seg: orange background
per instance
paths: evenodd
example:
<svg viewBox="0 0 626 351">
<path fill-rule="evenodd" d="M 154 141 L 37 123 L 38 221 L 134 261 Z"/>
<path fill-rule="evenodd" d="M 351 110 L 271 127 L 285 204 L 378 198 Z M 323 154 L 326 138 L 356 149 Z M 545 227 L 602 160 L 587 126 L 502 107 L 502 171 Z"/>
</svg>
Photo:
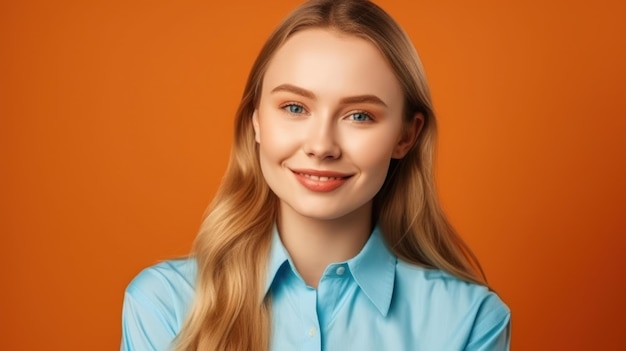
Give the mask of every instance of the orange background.
<svg viewBox="0 0 626 351">
<path fill-rule="evenodd" d="M 3 350 L 110 350 L 119 349 L 121 304 L 126 283 L 144 266 L 188 252 L 204 211 L 223 173 L 231 140 L 232 120 L 250 64 L 270 31 L 298 1 L 284 1 L 271 7 L 258 1 L 30 1 L 3 1 L 0 7 L 0 179 L 2 206 L 0 213 L 2 286 L 0 300 Z M 625 50 L 626 42 L 625 7 L 618 1 L 410 1 L 379 1 L 408 31 L 423 58 L 441 124 L 438 176 L 443 203 L 455 225 L 479 255 L 492 284 L 513 311 L 513 350 L 619 350 L 626 342 L 625 330 L 626 180 Z"/>
</svg>

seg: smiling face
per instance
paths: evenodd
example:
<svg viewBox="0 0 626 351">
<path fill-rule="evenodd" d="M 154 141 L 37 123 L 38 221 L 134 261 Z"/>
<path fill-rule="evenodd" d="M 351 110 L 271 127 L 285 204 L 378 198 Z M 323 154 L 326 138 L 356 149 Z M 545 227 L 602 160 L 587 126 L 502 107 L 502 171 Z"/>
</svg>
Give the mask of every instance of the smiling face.
<svg viewBox="0 0 626 351">
<path fill-rule="evenodd" d="M 294 34 L 275 53 L 264 76 L 260 101 L 253 118 L 256 140 L 259 145 L 260 164 L 266 181 L 281 203 L 281 216 L 292 215 L 330 221 L 352 215 L 369 220 L 374 197 L 384 182 L 391 158 L 402 158 L 413 144 L 418 131 L 403 121 L 403 92 L 392 70 L 378 49 L 365 39 L 324 29 L 308 29 Z"/>
</svg>

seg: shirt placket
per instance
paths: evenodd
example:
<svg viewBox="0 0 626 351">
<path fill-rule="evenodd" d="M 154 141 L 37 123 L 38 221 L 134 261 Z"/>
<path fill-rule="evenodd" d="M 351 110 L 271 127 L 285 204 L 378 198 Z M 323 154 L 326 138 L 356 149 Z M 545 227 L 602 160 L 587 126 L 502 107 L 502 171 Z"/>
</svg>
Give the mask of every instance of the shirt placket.
<svg viewBox="0 0 626 351">
<path fill-rule="evenodd" d="M 302 350 L 305 351 L 321 351 L 322 342 L 321 338 L 320 325 L 317 313 L 317 291 L 310 287 L 306 287 L 300 307 L 302 312 L 302 318 L 304 330 L 302 330 L 304 340 Z"/>
</svg>

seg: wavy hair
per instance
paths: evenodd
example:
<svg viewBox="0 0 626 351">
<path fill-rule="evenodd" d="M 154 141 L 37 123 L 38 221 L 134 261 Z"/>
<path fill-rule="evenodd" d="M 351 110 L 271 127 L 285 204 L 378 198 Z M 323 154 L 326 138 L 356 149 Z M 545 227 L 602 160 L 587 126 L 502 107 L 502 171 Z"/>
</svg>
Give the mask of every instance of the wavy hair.
<svg viewBox="0 0 626 351">
<path fill-rule="evenodd" d="M 236 116 L 234 142 L 225 176 L 208 210 L 194 244 L 193 252 L 198 268 L 195 297 L 186 320 L 176 340 L 176 351 L 205 350 L 267 350 L 269 346 L 271 294 L 265 295 L 265 279 L 272 229 L 277 217 L 278 200 L 262 176 L 251 118 L 259 102 L 264 74 L 274 54 L 293 33 L 312 28 L 323 28 L 367 39 L 377 47 L 389 63 L 403 90 L 405 119 L 409 123 L 418 112 L 424 116 L 423 127 L 414 145 L 404 158 L 392 161 L 384 185 L 374 199 L 373 218 L 380 226 L 389 247 L 401 259 L 419 265 L 443 270 L 463 280 L 486 285 L 486 281 L 477 259 L 451 226 L 440 207 L 435 187 L 433 168 L 436 139 L 436 121 L 428 88 L 419 57 L 407 35 L 393 19 L 374 3 L 363 0 L 311 0 L 298 7 L 283 20 L 266 41 L 251 69 Z"/>
</svg>

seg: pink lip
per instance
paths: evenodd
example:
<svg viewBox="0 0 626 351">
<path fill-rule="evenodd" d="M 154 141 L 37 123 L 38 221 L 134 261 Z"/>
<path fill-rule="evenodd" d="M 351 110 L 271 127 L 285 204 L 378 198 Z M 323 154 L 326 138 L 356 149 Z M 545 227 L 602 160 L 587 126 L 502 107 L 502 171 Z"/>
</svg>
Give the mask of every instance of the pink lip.
<svg viewBox="0 0 626 351">
<path fill-rule="evenodd" d="M 319 170 L 307 169 L 291 169 L 297 180 L 307 189 L 316 192 L 330 192 L 341 186 L 353 175 L 339 172 Z"/>
</svg>

